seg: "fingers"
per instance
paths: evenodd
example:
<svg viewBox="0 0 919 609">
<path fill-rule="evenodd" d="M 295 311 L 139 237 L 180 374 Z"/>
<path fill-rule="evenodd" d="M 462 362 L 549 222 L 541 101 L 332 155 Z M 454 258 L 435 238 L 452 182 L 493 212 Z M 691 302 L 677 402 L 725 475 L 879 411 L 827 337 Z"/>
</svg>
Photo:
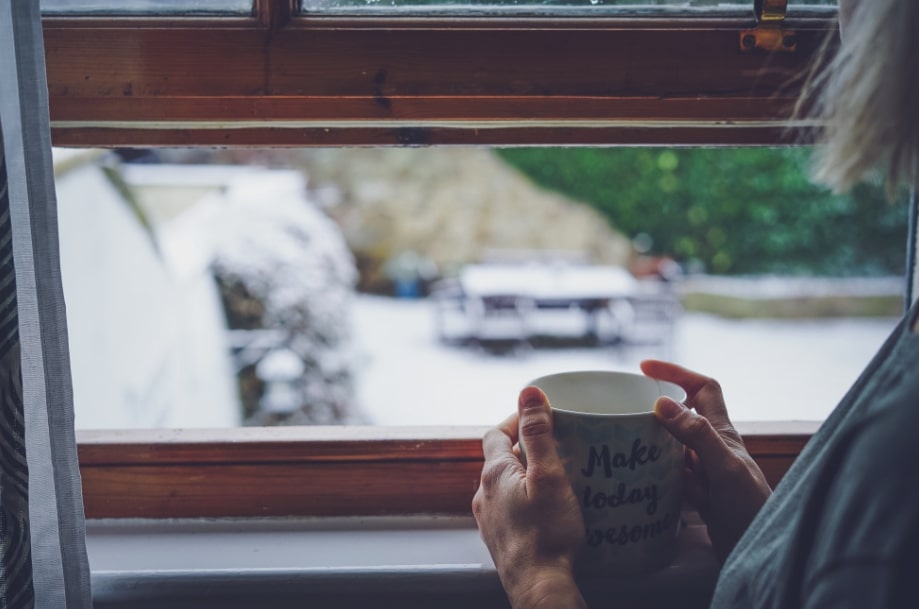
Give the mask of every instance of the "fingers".
<svg viewBox="0 0 919 609">
<path fill-rule="evenodd" d="M 512 453 L 512 448 L 517 436 L 518 420 L 518 415 L 515 413 L 508 417 L 495 428 L 489 430 L 485 435 L 483 439 L 483 451 L 486 461 L 496 460 Z"/>
<path fill-rule="evenodd" d="M 528 463 L 539 463 L 556 456 L 555 442 L 552 433 L 552 415 L 548 400 L 542 390 L 534 386 L 529 386 L 522 390 L 519 396 L 518 405 L 520 442 L 526 454 Z"/>
<path fill-rule="evenodd" d="M 518 415 L 514 413 L 496 427 L 488 430 L 483 438 L 483 451 L 485 459 L 478 486 L 472 504 L 474 515 L 478 518 L 486 497 L 493 494 L 509 477 L 523 480 L 526 474 L 518 455 L 512 447 L 517 434 Z"/>
<path fill-rule="evenodd" d="M 696 413 L 670 398 L 661 396 L 655 403 L 655 414 L 662 425 L 678 440 L 695 452 L 703 463 L 719 463 L 724 462 L 732 456 L 730 449 L 721 436 L 706 417 Z"/>
<path fill-rule="evenodd" d="M 714 380 L 673 363 L 657 360 L 645 360 L 640 363 L 640 367 L 643 373 L 650 377 L 674 383 L 684 388 L 691 398 L 698 393 L 717 384 Z"/>
<path fill-rule="evenodd" d="M 539 388 L 531 386 L 524 389 L 519 395 L 518 408 L 520 428 L 520 443 L 526 455 L 527 464 L 526 468 L 527 488 L 528 495 L 531 495 L 540 488 L 548 490 L 556 484 L 566 480 L 563 467 L 557 453 L 553 431 L 551 407 L 544 393 Z"/>
<path fill-rule="evenodd" d="M 685 450 L 686 461 L 684 487 L 684 496 L 691 506 L 698 510 L 703 507 L 708 496 L 708 484 L 704 468 L 700 467 L 699 459 L 696 453 L 687 447 Z"/>
<path fill-rule="evenodd" d="M 641 362 L 640 367 L 644 374 L 655 379 L 671 382 L 681 386 L 687 393 L 687 404 L 694 408 L 714 425 L 718 429 L 733 428 L 728 415 L 720 385 L 715 380 L 672 363 L 656 360 L 646 360 Z"/>
</svg>

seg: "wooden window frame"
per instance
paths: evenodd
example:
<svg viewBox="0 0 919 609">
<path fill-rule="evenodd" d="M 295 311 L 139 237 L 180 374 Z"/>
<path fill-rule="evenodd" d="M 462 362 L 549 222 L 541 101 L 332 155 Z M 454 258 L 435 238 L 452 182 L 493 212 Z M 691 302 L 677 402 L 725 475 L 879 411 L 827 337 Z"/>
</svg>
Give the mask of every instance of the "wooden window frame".
<svg viewBox="0 0 919 609">
<path fill-rule="evenodd" d="M 339 426 L 186 430 L 79 431 L 77 435 L 86 514 L 88 518 L 168 518 L 201 517 L 400 515 L 411 514 L 468 514 L 483 462 L 481 440 L 485 427 L 369 427 Z M 773 486 L 783 476 L 818 426 L 816 422 L 737 423 L 749 451 Z"/>
<path fill-rule="evenodd" d="M 289 7 L 247 18 L 45 18 L 45 37 L 53 140 L 58 146 L 263 146 L 588 145 L 770 145 L 794 143 L 801 132 L 789 129 L 788 117 L 803 75 L 834 24 L 832 20 L 807 13 L 782 25 L 793 50 L 770 52 L 744 48 L 744 36 L 757 26 L 751 16 L 683 18 L 545 17 L 289 17 Z M 257 5 L 276 6 L 290 0 L 265 0 Z"/>
<path fill-rule="evenodd" d="M 87 147 L 229 146 L 238 147 L 512 145 L 779 145 L 796 143 L 805 129 L 787 121 L 801 78 L 836 22 L 825 15 L 790 19 L 784 24 L 794 51 L 762 52 L 744 49 L 743 34 L 756 26 L 752 17 L 659 18 L 517 17 L 293 17 L 293 0 L 257 0 L 251 18 L 44 18 L 44 28 L 53 144 L 60 146 Z M 482 464 L 480 439 L 485 428 L 387 428 L 323 427 L 215 430 L 81 431 L 77 436 L 87 518 L 411 514 L 434 513 L 467 514 Z M 753 423 L 740 426 L 749 450 L 775 484 L 815 430 L 815 423 Z"/>
</svg>

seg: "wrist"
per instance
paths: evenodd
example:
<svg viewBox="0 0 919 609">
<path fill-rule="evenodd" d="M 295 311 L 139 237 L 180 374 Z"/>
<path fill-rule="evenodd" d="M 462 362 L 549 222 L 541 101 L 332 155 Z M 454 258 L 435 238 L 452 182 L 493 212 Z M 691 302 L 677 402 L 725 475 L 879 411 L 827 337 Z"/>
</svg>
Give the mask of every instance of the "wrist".
<svg viewBox="0 0 919 609">
<path fill-rule="evenodd" d="M 587 608 L 585 603 L 575 580 L 570 566 L 565 565 L 556 567 L 534 567 L 523 570 L 513 576 L 511 585 L 506 585 L 506 590 L 513 609 L 550 609 L 563 608 L 568 609 Z"/>
</svg>

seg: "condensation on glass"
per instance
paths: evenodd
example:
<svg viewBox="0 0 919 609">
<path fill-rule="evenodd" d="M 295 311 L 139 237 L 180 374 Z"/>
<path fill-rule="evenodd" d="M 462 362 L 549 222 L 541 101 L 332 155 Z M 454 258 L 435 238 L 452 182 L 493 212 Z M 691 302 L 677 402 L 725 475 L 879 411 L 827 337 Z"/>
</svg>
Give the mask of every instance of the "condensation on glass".
<svg viewBox="0 0 919 609">
<path fill-rule="evenodd" d="M 57 15 L 117 15 L 142 16 L 165 15 L 173 16 L 180 15 L 194 16 L 198 15 L 217 16 L 227 15 L 231 16 L 248 15 L 252 13 L 253 0 L 39 0 L 42 14 Z"/>
</svg>

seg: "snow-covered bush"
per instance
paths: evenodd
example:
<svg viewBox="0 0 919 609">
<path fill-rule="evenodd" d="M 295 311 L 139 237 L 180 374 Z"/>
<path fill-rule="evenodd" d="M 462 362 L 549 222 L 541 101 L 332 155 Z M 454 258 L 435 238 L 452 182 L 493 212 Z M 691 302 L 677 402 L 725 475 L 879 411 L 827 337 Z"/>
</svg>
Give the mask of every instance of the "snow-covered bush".
<svg viewBox="0 0 919 609">
<path fill-rule="evenodd" d="M 355 264 L 336 224 L 306 198 L 305 180 L 299 172 L 241 168 L 215 202 L 217 208 L 208 228 L 213 254 L 212 269 L 219 284 L 237 352 L 241 391 L 250 424 L 282 423 L 293 424 L 339 423 L 351 420 L 352 382 L 349 313 L 357 275 Z M 284 349 L 296 354 L 303 361 L 303 374 L 290 382 L 302 395 L 300 409 L 281 415 L 264 406 L 264 380 L 255 376 L 256 364 L 273 351 Z"/>
</svg>

